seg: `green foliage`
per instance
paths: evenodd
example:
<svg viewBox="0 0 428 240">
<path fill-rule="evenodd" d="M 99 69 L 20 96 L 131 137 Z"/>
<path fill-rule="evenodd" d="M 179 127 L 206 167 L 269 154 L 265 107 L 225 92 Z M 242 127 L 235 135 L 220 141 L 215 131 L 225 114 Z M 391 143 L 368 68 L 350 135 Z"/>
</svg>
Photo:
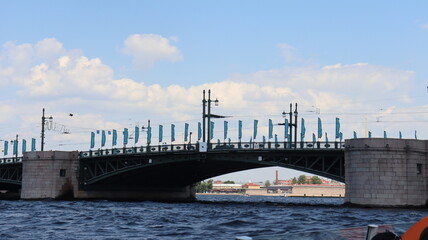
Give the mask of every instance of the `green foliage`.
<svg viewBox="0 0 428 240">
<path fill-rule="evenodd" d="M 307 183 L 306 180 L 306 175 L 300 175 L 297 180 L 297 183 L 300 184 L 306 184 Z"/>
<path fill-rule="evenodd" d="M 235 182 L 230 180 L 228 180 L 223 183 L 225 184 L 235 184 Z"/>
<path fill-rule="evenodd" d="M 264 184 L 264 185 L 266 188 L 270 186 L 271 186 L 271 184 L 269 180 L 266 180 Z"/>
<path fill-rule="evenodd" d="M 314 184 L 322 184 L 322 182 L 321 178 L 320 178 L 317 176 L 312 176 L 311 179 L 311 183 Z"/>
<path fill-rule="evenodd" d="M 206 193 L 211 191 L 212 190 L 213 180 L 209 179 L 211 180 L 206 181 L 206 182 L 204 181 L 198 182 L 195 187 L 196 192 L 199 193 Z"/>
<path fill-rule="evenodd" d="M 293 185 L 298 183 L 296 176 L 295 178 L 294 176 L 291 183 L 293 184 Z"/>
</svg>

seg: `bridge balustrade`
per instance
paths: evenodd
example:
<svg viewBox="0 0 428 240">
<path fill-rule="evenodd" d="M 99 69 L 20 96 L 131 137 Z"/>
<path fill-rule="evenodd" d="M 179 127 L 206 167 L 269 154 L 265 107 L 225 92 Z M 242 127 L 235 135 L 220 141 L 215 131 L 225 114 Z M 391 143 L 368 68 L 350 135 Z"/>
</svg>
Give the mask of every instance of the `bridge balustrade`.
<svg viewBox="0 0 428 240">
<path fill-rule="evenodd" d="M 208 151 L 240 150 L 282 150 L 286 149 L 295 150 L 305 150 L 328 149 L 343 149 L 345 144 L 337 142 L 297 142 L 297 144 L 286 142 L 264 142 L 225 142 L 221 143 L 210 143 L 209 149 Z M 80 152 L 80 158 L 87 158 L 101 156 L 136 154 L 162 153 L 181 152 L 188 151 L 195 152 L 199 152 L 199 142 L 194 144 L 166 144 L 123 148 L 103 149 L 84 151 Z"/>
<path fill-rule="evenodd" d="M 298 142 L 296 147 L 295 143 L 281 142 L 276 142 L 278 143 L 270 142 L 263 143 L 257 142 L 236 142 L 232 143 L 211 143 L 211 150 L 230 149 L 258 150 L 257 149 L 261 150 L 265 149 L 269 150 L 282 149 L 340 149 L 344 148 L 344 144 L 337 142 L 316 142 L 315 144 L 312 142 Z"/>
<path fill-rule="evenodd" d="M 11 157 L 7 158 L 4 158 L 0 159 L 0 164 L 8 164 L 21 163 L 22 161 L 22 157 Z"/>
</svg>

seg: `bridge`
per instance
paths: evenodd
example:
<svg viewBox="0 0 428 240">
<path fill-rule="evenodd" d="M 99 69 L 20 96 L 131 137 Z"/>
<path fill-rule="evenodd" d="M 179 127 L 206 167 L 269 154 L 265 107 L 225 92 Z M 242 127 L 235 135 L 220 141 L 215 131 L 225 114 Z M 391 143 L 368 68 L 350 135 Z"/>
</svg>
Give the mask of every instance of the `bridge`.
<svg viewBox="0 0 428 240">
<path fill-rule="evenodd" d="M 303 171 L 343 182 L 345 179 L 343 146 L 336 142 L 331 144 L 324 142 L 299 142 L 296 147 L 285 142 L 272 143 L 244 142 L 231 143 L 211 144 L 208 150 L 201 149 L 201 144 L 181 144 L 105 149 L 85 151 L 79 152 L 79 186 L 84 190 L 121 189 L 125 186 L 133 189 L 168 186 L 181 187 L 193 184 L 203 180 L 224 174 L 245 170 L 264 167 L 277 166 Z M 16 189 L 20 187 L 22 179 L 22 158 L 8 158 L 0 160 L 0 183 L 3 188 Z"/>
<path fill-rule="evenodd" d="M 155 200 L 170 201 L 194 200 L 193 184 L 199 181 L 223 174 L 243 170 L 271 166 L 279 166 L 298 170 L 330 178 L 346 183 L 345 202 L 358 205 L 381 206 L 427 206 L 428 141 L 411 139 L 363 138 L 346 140 L 345 144 L 318 142 L 314 143 L 302 142 L 290 146 L 287 142 L 277 143 L 242 142 L 227 144 L 212 144 L 208 150 L 203 144 L 181 144 L 105 149 L 93 151 L 72 152 L 42 151 L 26 153 L 23 158 L 8 158 L 0 160 L 0 186 L 2 190 L 17 191 L 21 189 L 20 195 L 21 199 L 36 199 L 45 198 L 58 199 L 68 194 L 76 199 Z"/>
<path fill-rule="evenodd" d="M 372 138 L 369 131 L 369 138 L 357 138 L 355 131 L 353 139 L 347 139 L 343 145 L 339 119 L 336 117 L 336 126 L 335 141 L 329 142 L 325 132 L 325 142 L 320 141 L 323 137 L 321 119 L 318 118 L 318 134 L 313 133 L 312 142 L 304 141 L 306 129 L 304 119 L 301 119 L 300 142 L 297 138 L 297 103 L 294 112 L 290 103 L 290 113 L 283 112 L 284 122 L 277 125 L 284 125 L 284 142 L 279 142 L 277 135 L 273 131 L 273 122 L 270 118 L 268 139 L 274 139 L 274 142 L 266 141 L 263 135 L 263 142 L 242 142 L 242 121 L 238 122 L 238 142 L 222 142 L 212 143 L 214 125 L 210 118 L 224 118 L 224 116 L 212 114 L 210 110 L 211 100 L 209 91 L 207 101 L 204 90 L 202 103 L 203 109 L 202 123 L 198 122 L 198 142 L 193 143 L 189 134 L 189 124 L 185 123 L 183 144 L 175 144 L 175 125 L 171 123 L 171 144 L 151 145 L 151 133 L 150 120 L 147 128 L 142 127 L 147 133 L 146 145 L 135 147 L 125 147 L 128 143 L 128 128 L 123 129 L 124 148 L 117 147 L 117 131 L 113 129 L 111 148 L 105 148 L 106 130 L 102 131 L 101 148 L 95 151 L 95 133 L 91 132 L 91 150 L 78 152 L 43 151 L 44 133 L 42 128 L 42 151 L 35 151 L 35 144 L 32 144 L 32 151 L 25 153 L 23 157 L 17 157 L 18 137 L 14 143 L 14 157 L 0 159 L 0 190 L 19 191 L 21 199 L 60 198 L 67 196 L 78 199 L 153 200 L 164 200 L 169 201 L 194 199 L 194 184 L 200 181 L 224 174 L 245 170 L 265 167 L 276 166 L 297 170 L 329 178 L 346 184 L 345 201 L 352 204 L 385 206 L 428 205 L 428 142 L 424 140 L 388 138 L 384 132 L 384 138 Z M 258 120 L 254 120 L 252 140 L 256 139 Z M 159 125 L 159 142 L 163 142 L 163 126 Z M 228 122 L 224 121 L 224 140 L 227 140 Z M 134 139 L 137 144 L 140 130 L 136 125 Z M 42 126 L 46 123 L 43 110 Z M 5 142 L 5 155 L 7 151 L 7 142 Z M 289 119 L 284 117 L 289 114 Z"/>
</svg>

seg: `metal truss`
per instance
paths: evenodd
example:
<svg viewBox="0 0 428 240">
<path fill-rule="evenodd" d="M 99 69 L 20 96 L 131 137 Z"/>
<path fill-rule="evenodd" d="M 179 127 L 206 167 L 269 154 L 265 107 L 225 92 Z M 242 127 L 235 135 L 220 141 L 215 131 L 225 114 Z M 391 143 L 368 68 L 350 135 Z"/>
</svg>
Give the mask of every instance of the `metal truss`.
<svg viewBox="0 0 428 240">
<path fill-rule="evenodd" d="M 15 163 L 11 164 L 1 164 L 0 167 L 0 182 L 2 183 L 18 185 L 21 185 L 22 181 L 22 164 L 20 163 Z"/>
</svg>

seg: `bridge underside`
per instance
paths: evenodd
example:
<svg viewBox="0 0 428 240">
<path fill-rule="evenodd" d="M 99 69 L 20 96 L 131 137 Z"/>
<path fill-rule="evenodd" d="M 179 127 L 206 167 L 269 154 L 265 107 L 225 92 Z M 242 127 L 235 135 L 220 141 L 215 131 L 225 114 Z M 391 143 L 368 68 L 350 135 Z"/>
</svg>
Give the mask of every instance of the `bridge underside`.
<svg viewBox="0 0 428 240">
<path fill-rule="evenodd" d="M 20 163 L 14 163 L 12 164 L 5 164 L 0 167 L 0 190 L 17 191 L 21 188 L 22 174 L 22 164 Z"/>
<path fill-rule="evenodd" d="M 315 150 L 311 151 L 295 150 L 286 150 L 282 151 L 218 151 L 205 153 L 193 152 L 184 152 L 172 154 L 161 153 L 140 155 L 133 155 L 103 156 L 81 159 L 80 166 L 80 185 L 83 190 L 120 190 L 159 189 L 163 187 L 184 187 L 206 179 L 225 174 L 245 170 L 273 166 L 278 166 L 302 171 L 344 182 L 344 155 L 342 150 Z"/>
</svg>

